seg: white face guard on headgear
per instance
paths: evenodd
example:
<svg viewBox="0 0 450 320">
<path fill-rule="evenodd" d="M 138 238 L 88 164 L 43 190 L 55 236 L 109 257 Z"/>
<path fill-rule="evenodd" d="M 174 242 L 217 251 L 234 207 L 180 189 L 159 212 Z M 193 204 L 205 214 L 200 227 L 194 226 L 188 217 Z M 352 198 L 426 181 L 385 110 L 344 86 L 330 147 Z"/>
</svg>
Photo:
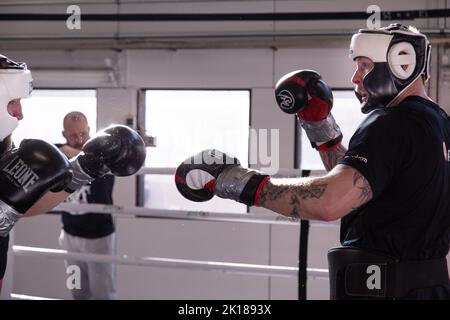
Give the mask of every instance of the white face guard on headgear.
<svg viewBox="0 0 450 320">
<path fill-rule="evenodd" d="M 361 103 L 363 113 L 367 113 L 374 109 L 388 107 L 393 100 L 405 90 L 417 79 L 423 74 L 428 81 L 429 77 L 430 57 L 431 47 L 425 35 L 408 30 L 408 28 L 399 24 L 391 24 L 390 26 L 379 29 L 361 29 L 358 33 L 353 35 L 350 46 L 350 57 L 353 61 L 358 57 L 367 57 L 373 61 L 374 67 L 363 77 L 363 85 L 368 94 L 368 100 L 363 102 L 360 95 L 356 94 Z"/>
<path fill-rule="evenodd" d="M 18 63 L 13 61 L 2 55 L 0 55 L 0 141 L 2 140 L 12 133 L 18 124 L 18 120 L 9 114 L 7 108 L 9 102 L 16 99 L 25 98 L 30 96 L 32 89 L 32 76 L 25 63 Z"/>
</svg>

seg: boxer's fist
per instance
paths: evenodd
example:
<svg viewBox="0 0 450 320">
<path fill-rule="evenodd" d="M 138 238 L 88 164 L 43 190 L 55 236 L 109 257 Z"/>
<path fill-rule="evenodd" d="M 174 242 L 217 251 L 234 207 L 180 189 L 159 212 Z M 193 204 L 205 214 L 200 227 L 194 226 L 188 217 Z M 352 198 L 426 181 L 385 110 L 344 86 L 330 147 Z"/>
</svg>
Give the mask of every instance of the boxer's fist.
<svg viewBox="0 0 450 320">
<path fill-rule="evenodd" d="M 19 147 L 8 152 L 0 158 L 0 236 L 6 236 L 14 224 L 20 217 L 24 213 L 48 191 L 60 191 L 68 184 L 71 179 L 72 175 L 68 158 L 54 146 L 42 140 L 27 139 L 22 141 Z"/>
<path fill-rule="evenodd" d="M 286 75 L 279 80 L 275 88 L 276 99 L 279 106 L 284 112 L 291 113 L 296 113 L 298 121 L 304 129 L 313 147 L 319 150 L 327 150 L 332 149 L 339 145 L 342 140 L 342 134 L 331 113 L 333 102 L 333 97 L 331 89 L 321 78 L 320 74 L 312 70 L 297 70 Z"/>
<path fill-rule="evenodd" d="M 144 142 L 138 133 L 126 126 L 120 125 L 113 125 L 100 131 L 83 145 L 82 149 L 79 155 L 70 161 L 73 172 L 73 178 L 66 191 L 73 192 L 81 186 L 89 183 L 95 179 L 109 173 L 118 176 L 128 176 L 134 174 L 142 167 L 146 155 L 146 151 Z"/>
<path fill-rule="evenodd" d="M 297 70 L 287 74 L 280 79 L 276 85 L 275 90 L 276 101 L 282 111 L 292 114 L 296 113 L 300 116 L 309 121 L 317 121 L 325 119 L 331 110 L 333 102 L 333 97 L 332 92 L 328 85 L 323 81 L 318 73 L 312 70 Z"/>
<path fill-rule="evenodd" d="M 268 176 L 258 173 L 258 172 L 241 167 L 238 159 L 229 156 L 217 150 L 205 150 L 187 159 L 179 165 L 176 171 L 175 178 L 176 187 L 184 197 L 192 201 L 200 202 L 210 200 L 215 194 L 221 198 L 232 199 L 250 205 L 254 205 L 260 190 L 265 181 Z"/>
</svg>

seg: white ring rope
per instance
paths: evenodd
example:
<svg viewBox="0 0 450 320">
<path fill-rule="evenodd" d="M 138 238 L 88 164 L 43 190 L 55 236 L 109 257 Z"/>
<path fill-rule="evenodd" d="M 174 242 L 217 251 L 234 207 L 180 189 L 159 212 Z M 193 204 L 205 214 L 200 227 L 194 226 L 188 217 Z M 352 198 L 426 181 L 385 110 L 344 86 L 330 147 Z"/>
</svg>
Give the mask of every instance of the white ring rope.
<svg viewBox="0 0 450 320">
<path fill-rule="evenodd" d="M 156 168 L 150 167 L 142 167 L 135 175 L 145 175 L 149 174 L 158 175 L 175 175 L 176 168 L 161 167 Z M 286 169 L 280 168 L 274 176 L 275 177 L 301 177 L 302 171 L 301 169 Z M 323 170 L 311 170 L 310 176 L 320 175 L 324 175 L 327 173 Z"/>
<path fill-rule="evenodd" d="M 125 255 L 119 256 L 114 256 L 99 254 L 90 254 L 70 252 L 65 250 L 25 246 L 13 245 L 13 251 L 16 256 L 25 256 L 44 257 L 60 259 L 70 259 L 87 261 L 111 263 L 124 265 L 145 266 L 164 268 L 185 269 L 211 271 L 221 271 L 226 273 L 230 273 L 265 276 L 292 277 L 297 276 L 298 272 L 298 267 L 276 266 L 228 262 L 206 261 L 181 259 L 154 257 L 134 257 Z M 324 278 L 328 279 L 328 269 L 308 268 L 308 275 L 314 278 Z"/>
<path fill-rule="evenodd" d="M 258 214 L 250 213 L 246 214 L 214 212 L 194 211 L 173 210 L 159 209 L 151 209 L 140 207 L 127 207 L 115 205 L 91 204 L 61 203 L 51 211 L 53 212 L 58 211 L 75 212 L 78 214 L 89 213 L 111 214 L 123 218 L 134 218 L 138 216 L 161 219 L 189 220 L 202 221 L 232 222 L 239 223 L 254 223 L 284 225 L 298 225 L 299 220 L 292 219 L 276 214 Z M 312 226 L 336 227 L 339 221 L 331 222 L 311 221 Z"/>
<path fill-rule="evenodd" d="M 16 300 L 60 300 L 60 299 L 44 297 L 34 296 L 21 294 L 11 293 L 10 296 L 11 299 Z"/>
</svg>

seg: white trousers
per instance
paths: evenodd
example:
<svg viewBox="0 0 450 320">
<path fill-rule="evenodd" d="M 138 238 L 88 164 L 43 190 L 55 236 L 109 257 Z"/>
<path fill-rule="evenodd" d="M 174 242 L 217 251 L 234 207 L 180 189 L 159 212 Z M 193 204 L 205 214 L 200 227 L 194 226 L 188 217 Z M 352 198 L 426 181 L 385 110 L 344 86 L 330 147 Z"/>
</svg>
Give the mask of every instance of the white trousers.
<svg viewBox="0 0 450 320">
<path fill-rule="evenodd" d="M 80 271 L 80 284 L 79 288 L 70 288 L 74 300 L 113 300 L 117 298 L 115 280 L 115 264 L 84 261 L 72 260 L 65 260 L 66 269 L 70 266 L 78 266 Z M 103 254 L 112 255 L 116 255 L 116 246 L 115 233 L 105 237 L 93 239 L 83 238 L 71 235 L 62 230 L 59 239 L 59 243 L 62 248 L 70 252 Z"/>
</svg>

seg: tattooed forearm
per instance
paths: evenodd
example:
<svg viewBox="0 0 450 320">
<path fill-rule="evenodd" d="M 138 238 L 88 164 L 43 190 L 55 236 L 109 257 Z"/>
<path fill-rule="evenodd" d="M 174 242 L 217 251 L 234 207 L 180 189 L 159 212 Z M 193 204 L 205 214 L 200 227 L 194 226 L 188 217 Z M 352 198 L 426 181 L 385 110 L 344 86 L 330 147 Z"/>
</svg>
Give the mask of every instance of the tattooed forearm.
<svg viewBox="0 0 450 320">
<path fill-rule="evenodd" d="M 260 195 L 260 200 L 259 202 L 260 206 L 273 208 L 275 202 L 277 207 L 281 206 L 285 209 L 283 214 L 290 217 L 298 218 L 300 214 L 302 201 L 309 199 L 317 199 L 321 198 L 325 191 L 327 184 L 325 183 L 308 183 L 292 185 L 274 184 L 269 181 L 263 188 Z"/>
<path fill-rule="evenodd" d="M 361 190 L 360 196 L 359 194 L 360 205 L 362 205 L 372 199 L 373 194 L 370 186 L 368 182 L 363 175 L 361 175 L 356 169 L 353 178 L 353 185 Z"/>
<path fill-rule="evenodd" d="M 340 144 L 335 149 L 328 151 L 320 151 L 319 153 L 326 170 L 329 171 L 335 167 L 339 160 L 341 160 L 347 151 L 346 148 Z"/>
<path fill-rule="evenodd" d="M 288 215 L 289 217 L 294 218 L 298 218 L 299 216 L 299 209 L 300 203 L 297 196 L 296 195 L 292 195 L 291 198 L 291 200 L 289 204 L 291 207 L 291 209 Z"/>
<path fill-rule="evenodd" d="M 263 206 L 267 200 L 273 201 L 283 197 L 290 196 L 298 196 L 303 200 L 309 198 L 320 198 L 323 194 L 327 185 L 325 184 L 294 185 L 275 185 L 269 182 L 263 188 L 260 195 L 260 205 Z"/>
</svg>

